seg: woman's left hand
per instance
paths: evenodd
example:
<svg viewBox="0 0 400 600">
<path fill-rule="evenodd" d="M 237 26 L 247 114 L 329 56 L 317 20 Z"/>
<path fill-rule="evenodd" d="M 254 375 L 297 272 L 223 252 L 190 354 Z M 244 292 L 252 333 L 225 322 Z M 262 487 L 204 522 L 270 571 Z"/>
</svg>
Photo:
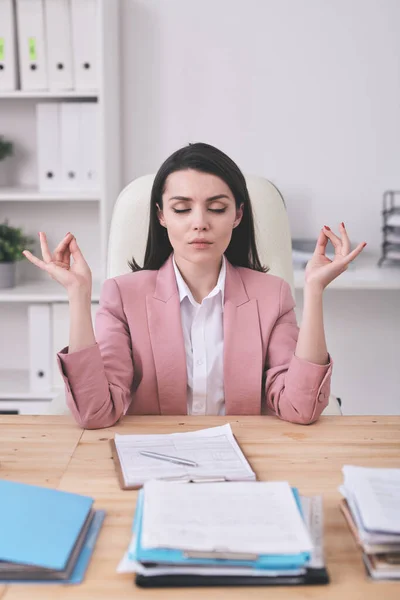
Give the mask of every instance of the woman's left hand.
<svg viewBox="0 0 400 600">
<path fill-rule="evenodd" d="M 366 245 L 366 241 L 361 243 L 351 252 L 351 244 L 347 232 L 343 223 L 340 223 L 340 229 L 341 237 L 339 237 L 332 232 L 329 227 L 324 226 L 319 235 L 313 256 L 307 264 L 305 271 L 305 282 L 307 286 L 316 287 L 322 291 L 326 286 L 348 268 L 349 263 L 353 261 L 362 251 Z M 325 254 L 328 239 L 332 242 L 335 252 L 333 260 L 330 260 Z"/>
</svg>

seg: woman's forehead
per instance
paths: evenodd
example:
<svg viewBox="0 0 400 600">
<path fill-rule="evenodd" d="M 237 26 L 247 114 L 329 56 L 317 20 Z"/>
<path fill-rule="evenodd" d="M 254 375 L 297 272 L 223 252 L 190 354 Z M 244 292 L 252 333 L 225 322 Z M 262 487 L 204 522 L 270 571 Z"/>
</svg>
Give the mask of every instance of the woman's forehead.
<svg viewBox="0 0 400 600">
<path fill-rule="evenodd" d="M 167 197 L 178 196 L 188 197 L 194 200 L 205 200 L 215 195 L 224 194 L 233 199 L 232 193 L 226 183 L 220 178 L 214 175 L 197 171 L 190 169 L 191 170 L 178 171 L 171 173 L 167 178 L 164 193 Z"/>
</svg>

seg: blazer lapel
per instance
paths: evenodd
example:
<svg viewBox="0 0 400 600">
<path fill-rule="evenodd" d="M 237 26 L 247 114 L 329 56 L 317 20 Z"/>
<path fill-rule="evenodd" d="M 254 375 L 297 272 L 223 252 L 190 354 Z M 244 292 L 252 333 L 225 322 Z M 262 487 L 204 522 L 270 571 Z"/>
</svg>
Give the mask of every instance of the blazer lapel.
<svg viewBox="0 0 400 600">
<path fill-rule="evenodd" d="M 158 388 L 159 405 L 161 414 L 179 415 L 187 414 L 187 374 L 186 357 L 182 327 L 179 296 L 171 256 L 158 272 L 155 292 L 146 296 L 146 305 L 151 343 L 155 364 Z"/>
<path fill-rule="evenodd" d="M 236 269 L 227 261 L 223 323 L 224 333 L 224 380 L 225 410 L 227 415 L 255 415 L 261 413 L 261 401 L 263 366 L 262 344 L 258 311 L 257 299 L 249 299 L 238 269 Z"/>
</svg>

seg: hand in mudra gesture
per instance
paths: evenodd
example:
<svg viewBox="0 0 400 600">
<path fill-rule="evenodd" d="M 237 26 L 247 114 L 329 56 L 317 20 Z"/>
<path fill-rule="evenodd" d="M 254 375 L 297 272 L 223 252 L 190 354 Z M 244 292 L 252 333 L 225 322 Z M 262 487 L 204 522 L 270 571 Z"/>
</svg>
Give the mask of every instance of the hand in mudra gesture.
<svg viewBox="0 0 400 600">
<path fill-rule="evenodd" d="M 40 231 L 39 236 L 43 261 L 27 250 L 23 251 L 24 256 L 35 265 L 49 274 L 56 281 L 69 291 L 78 288 L 91 293 L 92 277 L 91 271 L 78 245 L 74 236 L 69 232 L 55 249 L 53 253 L 50 252 L 45 233 Z M 71 265 L 71 255 L 73 260 Z"/>
<path fill-rule="evenodd" d="M 305 282 L 310 285 L 315 286 L 322 290 L 332 281 L 348 268 L 348 266 L 362 251 L 366 245 L 366 242 L 359 243 L 352 251 L 350 240 L 346 229 L 343 222 L 339 228 L 339 236 L 332 232 L 328 226 L 324 226 L 319 235 L 314 253 L 311 259 L 307 264 L 305 271 Z M 334 255 L 333 260 L 330 260 L 325 253 L 328 240 L 330 240 L 334 248 Z"/>
</svg>

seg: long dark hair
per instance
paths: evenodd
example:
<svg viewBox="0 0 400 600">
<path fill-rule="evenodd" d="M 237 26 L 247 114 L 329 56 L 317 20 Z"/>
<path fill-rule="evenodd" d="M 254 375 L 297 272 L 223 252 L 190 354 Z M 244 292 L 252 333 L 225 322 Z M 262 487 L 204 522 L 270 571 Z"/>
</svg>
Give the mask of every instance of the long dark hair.
<svg viewBox="0 0 400 600">
<path fill-rule="evenodd" d="M 237 210 L 243 203 L 243 216 L 238 226 L 233 229 L 231 240 L 225 252 L 225 256 L 232 265 L 245 267 L 258 271 L 265 272 L 269 270 L 261 264 L 256 247 L 253 216 L 250 199 L 244 176 L 234 161 L 221 151 L 211 145 L 204 143 L 194 143 L 177 150 L 162 164 L 155 177 L 152 187 L 150 205 L 150 217 L 147 242 L 143 267 L 138 266 L 134 258 L 128 263 L 132 271 L 144 270 L 158 270 L 168 258 L 173 250 L 165 227 L 160 224 L 157 212 L 157 203 L 162 210 L 162 196 L 164 192 L 167 178 L 172 172 L 191 169 L 217 176 L 225 182 L 234 196 Z"/>
</svg>

